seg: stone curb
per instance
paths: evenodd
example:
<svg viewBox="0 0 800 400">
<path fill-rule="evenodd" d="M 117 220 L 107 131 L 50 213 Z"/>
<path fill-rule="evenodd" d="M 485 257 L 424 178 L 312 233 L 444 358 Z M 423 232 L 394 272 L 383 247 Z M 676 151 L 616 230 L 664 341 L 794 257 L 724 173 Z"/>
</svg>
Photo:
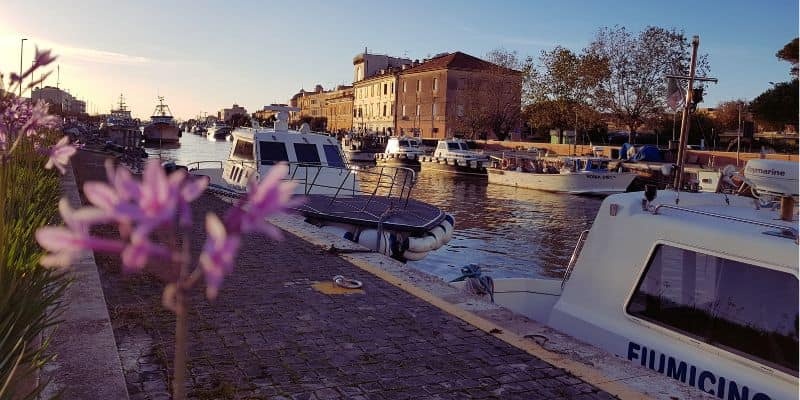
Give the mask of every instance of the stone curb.
<svg viewBox="0 0 800 400">
<path fill-rule="evenodd" d="M 44 367 L 41 373 L 43 381 L 50 381 L 40 398 L 50 398 L 60 393 L 62 399 L 125 399 L 129 398 L 116 343 L 99 275 L 92 252 L 85 252 L 73 265 L 69 273 L 73 281 L 66 291 L 64 300 L 67 305 L 61 318 L 62 322 L 53 332 L 49 350 L 57 355 L 55 359 Z M 81 206 L 80 196 L 72 169 L 68 168 L 61 180 L 63 194 L 74 209 Z"/>
</svg>

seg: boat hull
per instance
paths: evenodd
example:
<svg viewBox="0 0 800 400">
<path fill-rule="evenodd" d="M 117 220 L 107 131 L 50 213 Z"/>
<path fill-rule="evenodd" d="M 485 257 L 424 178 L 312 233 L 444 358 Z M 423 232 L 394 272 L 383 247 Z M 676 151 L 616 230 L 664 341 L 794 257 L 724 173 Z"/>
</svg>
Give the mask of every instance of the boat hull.
<svg viewBox="0 0 800 400">
<path fill-rule="evenodd" d="M 557 174 L 541 174 L 489 168 L 487 172 L 489 183 L 544 191 L 577 194 L 608 194 L 625 192 L 636 177 L 635 173 L 579 173 Z"/>
<path fill-rule="evenodd" d="M 151 142 L 174 143 L 178 142 L 180 138 L 180 129 L 174 125 L 163 123 L 155 123 L 149 125 L 144 128 L 143 136 L 145 141 Z"/>
<path fill-rule="evenodd" d="M 489 161 L 477 160 L 467 160 L 459 162 L 459 160 L 447 158 L 423 157 L 420 162 L 422 170 L 433 170 L 451 173 L 473 175 L 478 175 L 485 176 L 487 172 L 486 166 Z"/>
<path fill-rule="evenodd" d="M 412 167 L 419 167 L 420 165 L 419 156 L 415 154 L 389 153 L 376 153 L 375 158 L 376 164 L 389 166 Z"/>
</svg>

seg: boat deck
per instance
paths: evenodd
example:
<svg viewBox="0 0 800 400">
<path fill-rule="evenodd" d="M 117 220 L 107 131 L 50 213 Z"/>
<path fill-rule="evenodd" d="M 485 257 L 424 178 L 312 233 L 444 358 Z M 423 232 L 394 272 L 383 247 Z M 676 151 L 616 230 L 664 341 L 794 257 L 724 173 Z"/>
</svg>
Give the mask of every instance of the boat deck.
<svg viewBox="0 0 800 400">
<path fill-rule="evenodd" d="M 324 195 L 308 195 L 303 205 L 296 207 L 298 211 L 307 217 L 364 226 L 381 226 L 386 229 L 397 230 L 413 233 L 425 233 L 440 223 L 445 217 L 445 213 L 437 207 L 411 199 L 402 200 L 398 198 L 378 196 L 361 195 L 334 199 L 330 196 Z"/>
</svg>

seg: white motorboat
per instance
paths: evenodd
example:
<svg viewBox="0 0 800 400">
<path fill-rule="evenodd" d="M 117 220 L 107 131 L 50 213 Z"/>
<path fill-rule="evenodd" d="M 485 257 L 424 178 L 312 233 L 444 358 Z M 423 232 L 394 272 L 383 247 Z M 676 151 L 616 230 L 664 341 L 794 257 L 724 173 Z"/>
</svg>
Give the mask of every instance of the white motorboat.
<svg viewBox="0 0 800 400">
<path fill-rule="evenodd" d="M 209 125 L 206 129 L 206 134 L 208 139 L 217 140 L 226 140 L 232 132 L 232 128 L 228 125 L 223 122 L 216 121 Z"/>
<path fill-rule="evenodd" d="M 178 142 L 181 136 L 181 131 L 175 122 L 168 106 L 164 102 L 164 97 L 158 96 L 159 103 L 156 107 L 150 123 L 144 127 L 143 133 L 144 141 L 158 143 L 174 143 Z"/>
<path fill-rule="evenodd" d="M 798 193 L 798 163 L 770 160 L 749 160 L 743 177 L 758 198 L 703 192 L 649 191 L 613 195 L 604 200 L 591 229 L 581 234 L 562 280 L 532 279 L 498 279 L 494 281 L 494 300 L 501 305 L 621 357 L 721 399 L 797 399 L 798 387 L 798 228 L 796 201 Z M 773 207 L 780 204 L 780 214 Z"/>
<path fill-rule="evenodd" d="M 513 156 L 492 157 L 493 161 L 491 167 L 487 169 L 488 183 L 530 189 L 577 194 L 596 194 L 600 195 L 625 192 L 636 177 L 636 173 L 612 171 L 608 169 L 609 159 L 597 157 L 571 157 L 549 158 L 519 155 Z"/>
<path fill-rule="evenodd" d="M 423 169 L 437 170 L 454 173 L 486 175 L 486 168 L 490 163 L 489 157 L 484 154 L 469 149 L 467 142 L 463 139 L 451 138 L 452 139 L 439 140 L 433 156 L 421 156 L 420 161 Z"/>
<path fill-rule="evenodd" d="M 409 137 L 404 136 L 402 137 L 392 137 L 388 139 L 385 149 L 383 153 L 376 153 L 375 158 L 377 163 L 385 165 L 392 165 L 416 167 L 420 165 L 419 158 L 425 154 L 421 147 L 422 143 L 419 138 Z"/>
<path fill-rule="evenodd" d="M 296 208 L 308 221 L 330 232 L 402 261 L 421 259 L 450 240 L 454 227 L 454 218 L 437 207 L 409 198 L 416 179 L 415 171 L 407 168 L 382 166 L 354 168 L 346 163 L 340 145 L 334 137 L 309 132 L 306 124 L 298 131 L 288 130 L 288 113 L 299 109 L 283 106 L 266 106 L 265 110 L 277 112 L 274 128 L 238 128 L 232 132 L 233 141 L 227 161 L 205 161 L 190 163 L 188 167 L 191 173 L 210 177 L 210 190 L 234 197 L 245 195 L 248 181 L 265 175 L 275 164 L 286 163 L 290 166 L 286 179 L 298 182 L 295 194 L 305 196 L 305 202 Z M 370 189 L 362 189 L 362 183 L 368 184 Z"/>
</svg>

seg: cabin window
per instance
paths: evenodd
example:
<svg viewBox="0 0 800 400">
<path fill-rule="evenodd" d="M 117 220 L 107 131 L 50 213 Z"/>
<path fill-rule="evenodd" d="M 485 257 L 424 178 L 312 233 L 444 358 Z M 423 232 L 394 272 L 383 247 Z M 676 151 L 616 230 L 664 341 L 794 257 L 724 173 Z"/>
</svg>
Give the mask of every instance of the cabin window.
<svg viewBox="0 0 800 400">
<path fill-rule="evenodd" d="M 798 279 L 793 275 L 732 260 L 665 245 L 658 245 L 655 250 L 644 274 L 626 308 L 629 314 L 778 369 L 797 375 L 798 367 Z"/>
<path fill-rule="evenodd" d="M 448 145 L 448 150 L 460 150 L 459 143 L 450 142 L 446 144 Z"/>
<path fill-rule="evenodd" d="M 397 143 L 399 143 L 399 147 L 410 147 L 409 142 L 410 141 L 405 140 L 401 140 Z"/>
<path fill-rule="evenodd" d="M 316 144 L 298 143 L 294 143 L 294 147 L 298 163 L 306 163 L 319 164 L 320 162 L 319 154 L 317 148 Z"/>
<path fill-rule="evenodd" d="M 248 141 L 238 140 L 234 149 L 234 156 L 240 158 L 248 160 L 253 160 L 254 155 L 253 154 L 253 143 Z"/>
<path fill-rule="evenodd" d="M 336 145 L 323 145 L 323 147 L 325 154 L 328 166 L 337 167 L 343 167 L 345 166 L 338 148 Z"/>
<path fill-rule="evenodd" d="M 437 147 L 440 150 L 446 150 L 447 148 L 447 144 L 443 142 L 440 142 Z"/>
<path fill-rule="evenodd" d="M 467 143 L 460 143 L 460 146 L 462 150 L 469 150 Z"/>
<path fill-rule="evenodd" d="M 272 165 L 278 162 L 288 162 L 289 160 L 285 144 L 281 142 L 259 141 L 259 145 L 261 165 Z"/>
</svg>

